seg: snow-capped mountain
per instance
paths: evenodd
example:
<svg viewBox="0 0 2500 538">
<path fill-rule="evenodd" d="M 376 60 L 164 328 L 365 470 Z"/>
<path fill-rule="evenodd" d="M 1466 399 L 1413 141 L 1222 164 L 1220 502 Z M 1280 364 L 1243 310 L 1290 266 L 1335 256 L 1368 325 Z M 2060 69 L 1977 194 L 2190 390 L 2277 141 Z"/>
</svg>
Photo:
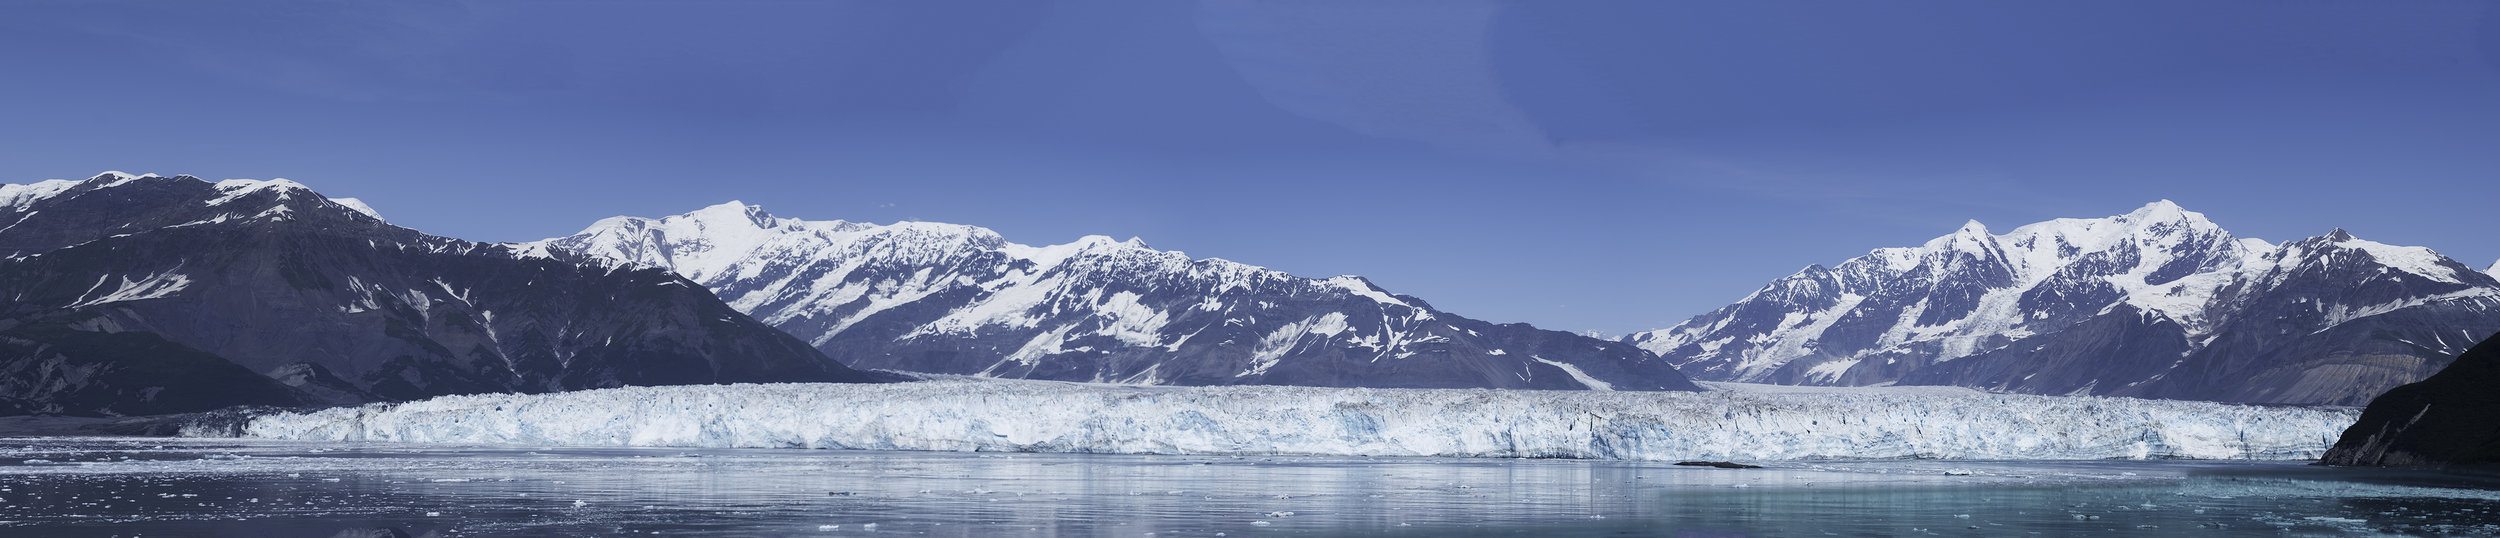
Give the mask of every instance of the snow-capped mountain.
<svg viewBox="0 0 2500 538">
<path fill-rule="evenodd" d="M 1041 248 L 1008 242 L 990 229 L 954 224 L 906 222 L 887 225 L 777 218 L 754 206 L 733 202 L 665 218 L 618 217 L 602 220 L 579 234 L 538 243 L 547 250 L 576 252 L 638 265 L 669 268 L 712 289 L 733 306 L 805 340 L 852 367 L 1000 377 L 1140 384 L 1698 390 L 1665 362 L 1633 346 L 1517 324 L 1493 324 L 1444 313 L 1413 297 L 1392 294 L 1359 277 L 1312 279 L 1219 259 L 1198 259 L 1100 235 Z"/>
<path fill-rule="evenodd" d="M 235 404 L 347 403 L 481 392 L 538 392 L 614 386 L 745 381 L 838 381 L 866 379 L 789 337 L 730 308 L 707 291 L 673 274 L 538 250 L 442 238 L 387 224 L 361 203 L 333 200 L 287 180 L 206 182 L 195 178 L 109 173 L 86 180 L 0 186 L 0 401 L 0 413 L 141 414 L 197 410 Z"/>
<path fill-rule="evenodd" d="M 2114 218 L 2051 220 L 1995 235 L 1976 221 L 1920 247 L 1879 249 L 1831 268 L 1817 265 L 1774 282 L 1729 306 L 1669 328 L 1626 337 L 1700 379 L 1822 385 L 1942 384 L 2041 394 L 2092 394 L 2278 403 L 2359 404 L 2389 387 L 2426 377 L 2467 347 L 2500 329 L 2500 280 L 2427 250 L 2360 240 L 2343 231 L 2281 245 L 2235 237 L 2199 214 L 2163 200 Z"/>
</svg>

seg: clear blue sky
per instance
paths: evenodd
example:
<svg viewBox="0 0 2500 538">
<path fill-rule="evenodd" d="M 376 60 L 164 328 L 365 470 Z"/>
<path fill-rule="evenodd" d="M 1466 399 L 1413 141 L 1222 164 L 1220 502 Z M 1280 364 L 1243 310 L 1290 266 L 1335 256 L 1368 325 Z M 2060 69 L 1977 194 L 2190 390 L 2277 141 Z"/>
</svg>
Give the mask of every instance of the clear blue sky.
<svg viewBox="0 0 2500 538">
<path fill-rule="evenodd" d="M 399 224 L 470 240 L 526 240 L 569 233 L 603 216 L 673 214 L 736 198 L 785 216 L 882 222 L 910 219 L 983 225 L 1030 245 L 1102 234 L 1314 276 L 1358 274 L 1469 317 L 1616 333 L 1664 326 L 1729 302 L 1794 269 L 1945 235 L 1970 218 L 2002 230 L 2044 218 L 2108 216 L 2166 197 L 2245 235 L 2281 242 L 2344 227 L 2367 239 L 2432 247 L 2479 268 L 2500 257 L 2491 206 L 2500 196 L 2500 6 L 2492 2 L 1964 1 L 1877 2 L 1309 1 L 1216 0 L 884 2 L 704 1 L 221 1 L 14 0 L 0 4 L 0 182 L 83 177 L 108 169 L 221 178 L 294 178 L 334 196 L 360 196 Z"/>
</svg>

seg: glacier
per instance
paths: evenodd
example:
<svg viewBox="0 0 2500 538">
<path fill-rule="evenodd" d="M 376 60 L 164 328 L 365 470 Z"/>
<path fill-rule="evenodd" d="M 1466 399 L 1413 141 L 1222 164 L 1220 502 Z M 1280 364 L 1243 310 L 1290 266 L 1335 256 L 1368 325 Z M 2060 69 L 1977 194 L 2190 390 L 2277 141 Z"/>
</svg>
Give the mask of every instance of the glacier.
<svg viewBox="0 0 2500 538">
<path fill-rule="evenodd" d="M 2000 394 L 1940 387 L 1754 390 L 1719 383 L 1709 392 L 1686 393 L 1251 386 L 1167 387 L 950 377 L 893 384 L 758 384 L 619 388 L 531 395 L 488 394 L 261 415 L 231 430 L 186 432 L 190 435 L 302 440 L 565 446 L 846 449 L 1143 454 L 1396 456 L 1758 461 L 1840 459 L 2087 460 L 2094 459 L 2316 459 L 2358 415 L 2350 408 L 2270 407 L 2186 401 Z"/>
</svg>

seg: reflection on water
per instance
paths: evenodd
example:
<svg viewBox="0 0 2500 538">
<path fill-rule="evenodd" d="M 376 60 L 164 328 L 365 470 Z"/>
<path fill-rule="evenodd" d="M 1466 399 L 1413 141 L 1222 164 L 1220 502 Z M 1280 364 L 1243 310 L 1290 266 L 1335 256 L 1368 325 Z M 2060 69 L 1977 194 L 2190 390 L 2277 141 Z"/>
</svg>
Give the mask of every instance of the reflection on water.
<svg viewBox="0 0 2500 538">
<path fill-rule="evenodd" d="M 2432 474 L 2321 468 L 2278 462 L 1968 462 L 1900 461 L 1772 463 L 1769 468 L 1737 470 L 1607 461 L 1063 455 L 820 451 L 463 447 L 213 440 L 0 438 L 0 536 L 425 536 L 603 535 L 1244 536 L 1269 534 L 1754 536 L 2181 534 L 2330 534 L 2361 533 L 2500 534 L 2500 491 L 2485 483 Z"/>
</svg>

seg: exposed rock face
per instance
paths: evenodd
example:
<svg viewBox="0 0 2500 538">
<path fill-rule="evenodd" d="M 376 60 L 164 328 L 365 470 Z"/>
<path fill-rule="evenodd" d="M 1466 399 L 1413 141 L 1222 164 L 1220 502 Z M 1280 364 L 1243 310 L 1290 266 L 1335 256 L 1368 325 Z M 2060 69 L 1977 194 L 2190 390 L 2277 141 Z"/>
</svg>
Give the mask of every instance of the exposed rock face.
<svg viewBox="0 0 2500 538">
<path fill-rule="evenodd" d="M 27 326 L 23 320 L 0 321 L 0 334 L 0 365 L 0 415 L 59 414 L 150 415 L 213 409 L 241 405 L 292 406 L 309 403 L 292 388 L 213 355 L 146 333 L 108 333 L 78 330 L 59 323 L 38 322 Z"/>
<path fill-rule="evenodd" d="M 799 342 L 728 307 L 707 291 L 666 271 L 631 268 L 556 252 L 435 237 L 388 224 L 360 204 L 341 204 L 287 180 L 207 182 L 192 178 L 106 174 L 90 180 L 0 186 L 0 318 L 2 383 L 52 387 L 17 404 L 21 413 L 120 414 L 190 411 L 230 404 L 347 403 L 485 392 L 539 392 L 632 385 L 790 381 L 856 381 L 866 379 Z M 72 397 L 81 394 L 140 394 L 155 388 L 158 395 L 199 393 L 181 405 L 144 405 L 152 400 Z M 78 368 L 101 368 L 121 377 L 60 375 Z M 176 366 L 201 376 L 145 374 Z M 251 382 L 231 381 L 233 370 L 256 374 Z"/>
<path fill-rule="evenodd" d="M 1359 277 L 1312 279 L 1219 259 L 1201 259 L 1095 235 L 1064 245 L 1036 247 L 1008 242 L 990 229 L 919 221 L 888 225 L 776 218 L 755 207 L 734 202 L 666 218 L 611 217 L 576 235 L 544 241 L 547 249 L 578 252 L 639 266 L 666 267 L 707 286 L 741 310 L 794 334 L 853 367 L 1012 378 L 1173 385 L 1255 384 L 1368 387 L 1699 390 L 1670 365 L 1630 345 L 1516 324 L 1494 324 L 1445 313 L 1414 297 L 1391 294 Z"/>
<path fill-rule="evenodd" d="M 2397 387 L 2371 401 L 2359 419 L 2321 459 L 2330 465 L 2387 466 L 2500 463 L 2500 338 L 2492 338 L 2472 348 L 2440 372 L 2423 381 Z"/>
<path fill-rule="evenodd" d="M 2358 405 L 2382 390 L 2429 375 L 2466 347 L 2500 329 L 2500 280 L 2430 251 L 2360 240 L 2343 231 L 2279 245 L 2234 237 L 2202 216 L 2165 201 L 2114 218 L 2043 221 L 1996 236 L 1976 222 L 1920 247 L 1879 249 L 1831 268 L 1817 265 L 1773 283 L 1734 304 L 1666 329 L 1635 334 L 1625 340 L 1658 353 L 1698 379 L 1810 385 L 1949 384 L 2035 394 L 2087 394 L 2264 403 Z"/>
</svg>

